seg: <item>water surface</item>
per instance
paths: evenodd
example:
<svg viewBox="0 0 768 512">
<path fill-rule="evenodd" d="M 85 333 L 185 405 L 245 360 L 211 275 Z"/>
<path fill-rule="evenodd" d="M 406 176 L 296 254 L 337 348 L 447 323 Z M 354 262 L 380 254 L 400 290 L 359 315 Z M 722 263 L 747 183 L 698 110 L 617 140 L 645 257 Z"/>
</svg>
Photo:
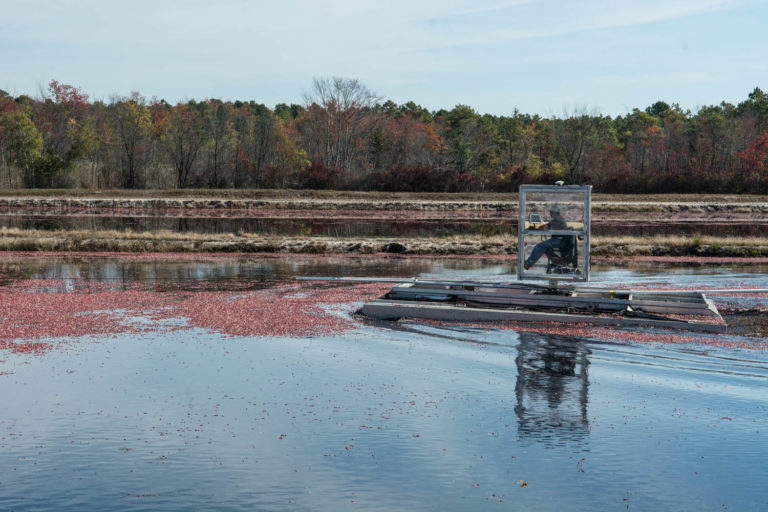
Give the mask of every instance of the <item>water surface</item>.
<svg viewBox="0 0 768 512">
<path fill-rule="evenodd" d="M 36 208 L 28 209 L 0 208 L 0 227 L 54 231 L 81 230 L 107 230 L 149 232 L 164 230 L 173 232 L 214 234 L 239 233 L 290 236 L 375 237 L 440 237 L 460 235 L 490 236 L 511 234 L 516 236 L 518 219 L 509 212 L 483 211 L 332 211 L 290 210 L 185 210 L 124 209 L 108 210 L 73 208 Z M 648 215 L 644 217 L 618 218 L 592 218 L 592 232 L 593 236 L 739 236 L 762 237 L 768 228 L 768 224 L 764 218 L 722 218 L 717 220 L 668 216 L 662 217 Z"/>
<path fill-rule="evenodd" d="M 483 327 L 441 326 L 415 322 L 360 322 L 345 334 L 304 338 L 235 337 L 200 329 L 166 332 L 160 327 L 145 333 L 70 339 L 54 350 L 37 355 L 0 352 L 0 408 L 0 505 L 9 510 L 633 510 L 768 510 L 768 442 L 768 359 L 764 351 L 713 346 L 607 342 Z M 74 288 L 82 279 L 129 284 L 137 280 L 189 291 L 216 285 L 232 292 L 275 286 L 291 275 L 409 275 L 502 279 L 511 277 L 509 265 L 470 260 L 389 259 L 383 260 L 255 259 L 199 262 L 45 258 L 4 263 L 0 270 L 6 283 L 26 279 L 54 279 Z M 609 281 L 738 284 L 760 285 L 767 278 L 749 269 L 677 269 L 671 274 L 659 274 L 657 269 L 598 268 L 595 276 Z M 1 293 L 2 300 L 13 300 L 13 293 Z"/>
</svg>

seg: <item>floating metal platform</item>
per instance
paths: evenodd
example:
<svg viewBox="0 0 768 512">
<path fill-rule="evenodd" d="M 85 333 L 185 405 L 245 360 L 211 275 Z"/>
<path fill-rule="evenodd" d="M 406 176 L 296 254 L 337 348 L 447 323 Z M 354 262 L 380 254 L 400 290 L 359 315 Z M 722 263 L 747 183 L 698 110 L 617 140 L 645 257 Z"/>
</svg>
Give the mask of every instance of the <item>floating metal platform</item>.
<svg viewBox="0 0 768 512">
<path fill-rule="evenodd" d="M 506 321 L 578 323 L 620 326 L 640 326 L 720 333 L 727 331 L 725 323 L 713 302 L 700 292 L 678 292 L 606 289 L 568 286 L 556 288 L 520 283 L 508 284 L 459 281 L 407 281 L 398 283 L 384 297 L 367 302 L 360 311 L 365 315 L 378 319 L 421 318 L 445 321 L 481 322 Z"/>
<path fill-rule="evenodd" d="M 370 301 L 362 307 L 362 314 L 379 319 L 420 318 L 448 321 L 479 322 L 509 321 L 579 323 L 602 325 L 655 327 L 719 333 L 726 332 L 725 322 L 712 301 L 701 291 L 661 291 L 606 289 L 558 284 L 563 281 L 572 283 L 589 281 L 590 253 L 591 186 L 566 186 L 559 181 L 556 186 L 536 185 L 521 185 L 519 190 L 517 272 L 518 280 L 547 280 L 548 285 L 462 281 L 438 281 L 384 278 L 323 278 L 301 277 L 297 279 L 361 282 L 389 282 L 395 285 L 383 298 Z"/>
</svg>

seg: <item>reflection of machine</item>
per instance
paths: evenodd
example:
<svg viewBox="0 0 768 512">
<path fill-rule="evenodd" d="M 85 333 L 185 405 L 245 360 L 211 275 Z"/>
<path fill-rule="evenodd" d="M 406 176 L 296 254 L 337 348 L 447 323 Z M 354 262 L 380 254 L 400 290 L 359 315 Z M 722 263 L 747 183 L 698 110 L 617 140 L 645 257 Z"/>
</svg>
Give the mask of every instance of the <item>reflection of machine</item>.
<svg viewBox="0 0 768 512">
<path fill-rule="evenodd" d="M 566 441 L 583 442 L 588 438 L 589 424 L 587 412 L 588 398 L 588 374 L 590 350 L 582 340 L 521 332 L 516 358 L 517 376 L 515 391 L 517 402 L 515 410 L 518 420 L 518 432 L 521 437 L 538 440 L 545 443 L 560 444 Z"/>
</svg>

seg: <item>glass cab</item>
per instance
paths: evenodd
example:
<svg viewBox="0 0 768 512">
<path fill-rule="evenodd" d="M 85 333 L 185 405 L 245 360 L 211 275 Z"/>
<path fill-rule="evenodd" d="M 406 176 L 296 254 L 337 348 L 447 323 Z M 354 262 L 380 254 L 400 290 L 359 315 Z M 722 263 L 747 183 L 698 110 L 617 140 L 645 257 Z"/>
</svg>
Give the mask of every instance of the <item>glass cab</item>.
<svg viewBox="0 0 768 512">
<path fill-rule="evenodd" d="M 517 277 L 521 280 L 576 281 L 584 282 L 589 280 L 590 248 L 591 186 L 567 186 L 521 185 L 519 190 L 518 229 L 518 254 Z"/>
</svg>

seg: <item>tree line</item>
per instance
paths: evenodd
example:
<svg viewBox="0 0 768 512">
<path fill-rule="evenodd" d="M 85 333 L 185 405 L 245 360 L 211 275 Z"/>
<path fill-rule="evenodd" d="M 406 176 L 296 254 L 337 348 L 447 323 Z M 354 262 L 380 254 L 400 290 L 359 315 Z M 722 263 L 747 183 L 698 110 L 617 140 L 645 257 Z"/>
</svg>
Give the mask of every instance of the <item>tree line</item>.
<svg viewBox="0 0 768 512">
<path fill-rule="evenodd" d="M 52 80 L 39 99 L 23 95 L 15 98 L 0 89 L 0 188 L 168 189 L 173 188 L 302 188 L 423 192 L 478 191 L 513 192 L 522 183 L 551 183 L 559 179 L 572 184 L 592 184 L 596 191 L 608 193 L 768 193 L 768 95 L 757 87 L 737 106 L 726 102 L 692 111 L 662 101 L 615 118 L 579 109 L 556 118 L 515 112 L 508 116 L 482 115 L 465 104 L 432 112 L 412 102 L 401 104 L 383 100 L 356 79 L 317 78 L 301 104 L 277 104 L 272 110 L 261 103 L 212 99 L 171 104 L 135 93 L 105 101 L 92 101 L 79 88 Z"/>
</svg>

